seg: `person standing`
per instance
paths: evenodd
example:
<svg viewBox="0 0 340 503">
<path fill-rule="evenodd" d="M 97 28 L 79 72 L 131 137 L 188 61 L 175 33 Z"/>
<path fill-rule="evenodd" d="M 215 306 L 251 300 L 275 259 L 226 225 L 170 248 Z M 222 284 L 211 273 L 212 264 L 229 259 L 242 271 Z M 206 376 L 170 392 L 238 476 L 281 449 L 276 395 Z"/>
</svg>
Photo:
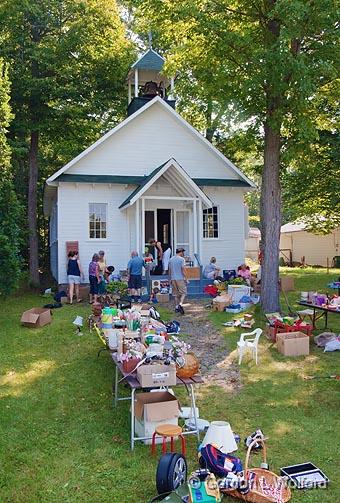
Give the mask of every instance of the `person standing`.
<svg viewBox="0 0 340 503">
<path fill-rule="evenodd" d="M 163 267 L 162 263 L 163 257 L 163 250 L 162 243 L 159 241 L 155 241 L 157 240 L 153 239 L 150 241 L 150 245 L 153 246 L 154 250 L 156 254 L 157 262 L 157 264 L 153 271 L 154 276 L 155 275 L 161 275 L 163 272 Z"/>
<path fill-rule="evenodd" d="M 104 282 L 106 270 L 107 267 L 105 257 L 105 252 L 101 249 L 98 253 L 99 259 L 98 263 L 99 269 L 100 283 L 99 281 L 98 288 L 98 292 L 99 296 L 104 294 L 106 290 L 105 285 L 105 280 Z"/>
<path fill-rule="evenodd" d="M 128 263 L 127 267 L 128 273 L 128 285 L 130 292 L 130 296 L 132 297 L 132 301 L 141 301 L 142 276 L 143 267 L 145 267 L 144 260 L 138 256 L 138 251 L 131 251 L 131 258 Z"/>
<path fill-rule="evenodd" d="M 163 275 L 167 275 L 168 273 L 169 265 L 169 261 L 171 257 L 171 247 L 169 246 L 168 245 L 166 249 L 163 253 L 163 258 L 162 262 L 163 270 Z"/>
<path fill-rule="evenodd" d="M 169 259 L 169 276 L 171 283 L 172 288 L 172 292 L 175 297 L 176 306 L 175 307 L 175 311 L 184 314 L 184 310 L 183 305 L 187 292 L 187 284 L 186 273 L 185 269 L 184 248 L 177 248 L 176 251 L 176 255 Z"/>
<path fill-rule="evenodd" d="M 98 292 L 98 286 L 101 280 L 100 278 L 98 260 L 99 262 L 99 256 L 96 252 L 93 256 L 91 261 L 89 265 L 89 271 L 90 293 L 90 304 L 95 303 L 97 302 Z"/>
<path fill-rule="evenodd" d="M 84 276 L 82 268 L 79 260 L 78 251 L 70 251 L 68 254 L 68 261 L 67 270 L 69 289 L 69 303 L 72 304 L 73 302 L 73 295 L 75 289 L 76 299 L 77 303 L 82 302 L 79 293 L 80 278 Z"/>
</svg>

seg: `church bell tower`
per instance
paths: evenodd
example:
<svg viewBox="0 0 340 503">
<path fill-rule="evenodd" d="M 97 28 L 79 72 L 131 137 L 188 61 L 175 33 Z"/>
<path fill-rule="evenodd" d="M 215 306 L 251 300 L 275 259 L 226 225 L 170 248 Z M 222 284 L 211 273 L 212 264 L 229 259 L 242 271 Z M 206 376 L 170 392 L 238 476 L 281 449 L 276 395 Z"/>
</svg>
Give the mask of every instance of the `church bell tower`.
<svg viewBox="0 0 340 503">
<path fill-rule="evenodd" d="M 161 74 L 164 64 L 164 58 L 151 48 L 151 43 L 149 49 L 132 65 L 127 77 L 128 91 L 128 117 L 157 96 L 161 97 L 173 108 L 175 108 L 174 89 L 174 77 L 168 78 Z"/>
</svg>

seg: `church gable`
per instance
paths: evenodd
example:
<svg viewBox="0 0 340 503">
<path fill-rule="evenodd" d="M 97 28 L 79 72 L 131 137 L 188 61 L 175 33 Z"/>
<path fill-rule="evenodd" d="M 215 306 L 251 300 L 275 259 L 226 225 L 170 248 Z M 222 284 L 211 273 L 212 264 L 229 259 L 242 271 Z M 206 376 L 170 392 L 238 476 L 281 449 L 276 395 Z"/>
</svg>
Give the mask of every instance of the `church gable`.
<svg viewBox="0 0 340 503">
<path fill-rule="evenodd" d="M 238 179 L 242 178 L 218 156 L 215 152 L 191 131 L 183 120 L 181 121 L 160 102 L 156 98 L 156 102 L 138 114 L 124 126 L 107 138 L 90 152 L 68 169 L 65 173 L 72 174 L 141 176 L 149 174 L 155 166 L 159 165 L 174 156 L 192 178 L 208 178 Z"/>
</svg>

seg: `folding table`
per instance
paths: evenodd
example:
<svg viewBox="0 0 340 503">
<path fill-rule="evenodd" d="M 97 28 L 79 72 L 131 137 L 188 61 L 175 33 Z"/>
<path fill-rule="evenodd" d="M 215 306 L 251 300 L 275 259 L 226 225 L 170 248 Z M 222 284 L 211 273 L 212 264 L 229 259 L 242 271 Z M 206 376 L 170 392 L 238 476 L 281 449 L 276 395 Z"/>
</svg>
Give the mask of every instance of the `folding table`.
<svg viewBox="0 0 340 503">
<path fill-rule="evenodd" d="M 122 365 L 118 362 L 116 353 L 112 353 L 112 359 L 115 366 L 115 370 L 113 387 L 114 401 L 115 408 L 120 400 L 129 400 L 131 403 L 131 410 L 130 408 L 131 419 L 130 424 L 131 430 L 130 434 L 131 450 L 133 450 L 135 442 L 152 439 L 152 437 L 135 437 L 135 394 L 137 390 L 144 390 L 138 381 L 135 373 L 129 375 L 124 372 Z M 193 412 L 193 423 L 195 427 L 193 430 L 185 431 L 182 433 L 186 435 L 192 434 L 197 436 L 198 442 L 200 441 L 199 432 L 197 422 L 196 405 L 194 389 L 194 385 L 197 384 L 204 383 L 201 375 L 197 374 L 190 378 L 177 378 L 176 386 L 185 386 L 187 392 L 190 399 L 191 409 Z M 128 397 L 119 397 L 119 382 L 124 382 L 128 385 L 130 393 Z M 124 379 L 119 379 L 120 374 Z M 152 389 L 161 387 L 154 386 Z"/>
</svg>

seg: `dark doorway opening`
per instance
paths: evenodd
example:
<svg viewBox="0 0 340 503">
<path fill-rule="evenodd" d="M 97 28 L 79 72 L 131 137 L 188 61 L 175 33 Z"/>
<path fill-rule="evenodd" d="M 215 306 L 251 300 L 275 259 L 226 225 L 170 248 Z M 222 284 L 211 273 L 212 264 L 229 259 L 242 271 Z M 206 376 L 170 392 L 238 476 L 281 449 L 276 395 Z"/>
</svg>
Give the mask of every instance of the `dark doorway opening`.
<svg viewBox="0 0 340 503">
<path fill-rule="evenodd" d="M 171 247 L 172 232 L 171 223 L 171 209 L 157 209 L 157 238 L 162 244 L 165 250 L 169 246 Z"/>
</svg>

